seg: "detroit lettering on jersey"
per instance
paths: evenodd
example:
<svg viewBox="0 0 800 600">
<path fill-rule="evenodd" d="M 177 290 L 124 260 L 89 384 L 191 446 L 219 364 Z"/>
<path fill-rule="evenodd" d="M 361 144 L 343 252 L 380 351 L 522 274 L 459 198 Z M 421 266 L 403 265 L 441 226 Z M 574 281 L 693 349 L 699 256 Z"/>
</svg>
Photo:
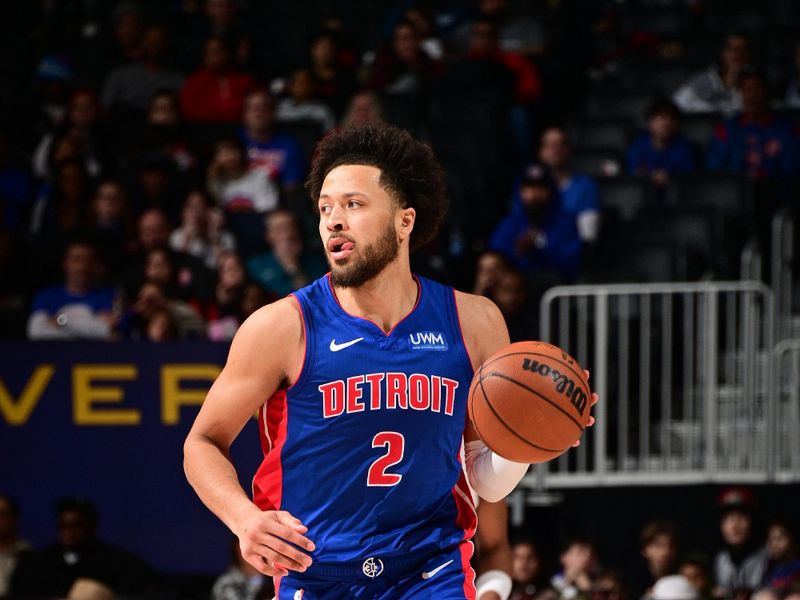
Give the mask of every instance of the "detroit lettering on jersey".
<svg viewBox="0 0 800 600">
<path fill-rule="evenodd" d="M 322 384 L 318 388 L 322 395 L 323 417 L 327 419 L 345 414 L 358 413 L 366 410 L 375 411 L 379 410 L 410 409 L 421 411 L 427 410 L 452 416 L 459 382 L 446 377 L 414 373 L 409 375 L 397 372 L 379 372 L 349 377 L 345 380 L 338 380 Z"/>
</svg>

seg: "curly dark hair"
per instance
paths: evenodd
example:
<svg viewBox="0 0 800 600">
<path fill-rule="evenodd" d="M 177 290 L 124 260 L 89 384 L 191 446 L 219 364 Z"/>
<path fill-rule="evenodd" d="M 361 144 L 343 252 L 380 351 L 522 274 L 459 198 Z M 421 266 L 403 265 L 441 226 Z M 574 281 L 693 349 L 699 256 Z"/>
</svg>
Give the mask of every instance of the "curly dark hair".
<svg viewBox="0 0 800 600">
<path fill-rule="evenodd" d="M 317 200 L 325 177 L 335 168 L 342 165 L 363 165 L 377 167 L 381 172 L 379 182 L 404 208 L 413 207 L 417 213 L 410 241 L 410 250 L 414 251 L 431 241 L 436 235 L 447 210 L 445 174 L 429 146 L 414 139 L 410 133 L 398 128 L 382 124 L 367 124 L 331 133 L 320 142 L 317 148 L 305 186 L 312 199 Z"/>
</svg>

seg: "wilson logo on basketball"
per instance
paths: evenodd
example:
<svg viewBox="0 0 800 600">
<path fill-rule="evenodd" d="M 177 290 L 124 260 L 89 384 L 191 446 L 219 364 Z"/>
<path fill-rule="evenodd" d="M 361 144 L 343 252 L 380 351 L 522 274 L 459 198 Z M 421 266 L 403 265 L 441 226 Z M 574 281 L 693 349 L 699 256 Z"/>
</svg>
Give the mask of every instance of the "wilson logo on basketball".
<svg viewBox="0 0 800 600">
<path fill-rule="evenodd" d="M 539 363 L 539 361 L 524 358 L 522 367 L 523 369 L 539 375 L 543 377 L 552 379 L 556 391 L 566 396 L 581 417 L 583 415 L 588 403 L 588 398 L 580 386 L 576 386 L 575 382 L 566 374 L 562 373 L 546 364 Z"/>
</svg>

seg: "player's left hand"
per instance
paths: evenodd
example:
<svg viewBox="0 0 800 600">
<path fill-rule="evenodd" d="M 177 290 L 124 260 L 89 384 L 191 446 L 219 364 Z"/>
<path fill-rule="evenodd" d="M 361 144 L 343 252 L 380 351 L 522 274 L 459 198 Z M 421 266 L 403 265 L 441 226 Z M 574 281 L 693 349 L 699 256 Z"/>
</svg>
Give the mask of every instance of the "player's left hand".
<svg viewBox="0 0 800 600">
<path fill-rule="evenodd" d="M 598 393 L 591 393 L 591 402 L 590 407 L 592 407 L 598 402 L 599 398 Z M 590 416 L 587 424 L 587 428 L 593 426 L 595 422 L 594 416 Z M 590 377 L 590 372 L 584 369 L 587 382 Z M 571 446 L 576 447 L 580 446 L 581 441 L 579 439 Z"/>
</svg>

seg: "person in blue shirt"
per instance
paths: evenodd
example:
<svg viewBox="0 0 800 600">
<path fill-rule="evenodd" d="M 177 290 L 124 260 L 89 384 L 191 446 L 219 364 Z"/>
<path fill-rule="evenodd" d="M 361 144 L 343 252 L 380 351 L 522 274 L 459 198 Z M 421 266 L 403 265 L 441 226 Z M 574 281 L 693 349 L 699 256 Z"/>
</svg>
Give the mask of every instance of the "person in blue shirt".
<svg viewBox="0 0 800 600">
<path fill-rule="evenodd" d="M 305 166 L 301 148 L 295 139 L 287 135 L 274 132 L 275 112 L 274 100 L 266 90 L 256 89 L 247 94 L 244 101 L 242 139 L 247 151 L 250 169 L 262 169 L 278 184 L 284 194 L 291 194 L 298 189 L 303 180 Z"/>
<path fill-rule="evenodd" d="M 587 243 L 594 243 L 599 235 L 600 219 L 599 192 L 594 178 L 585 174 L 574 173 L 570 168 L 571 147 L 566 130 L 559 126 L 549 126 L 541 135 L 539 147 L 539 159 L 550 171 L 560 192 L 562 205 L 565 210 L 573 215 L 576 221 L 581 240 Z"/>
<path fill-rule="evenodd" d="M 658 98 L 647 108 L 647 118 L 648 130 L 635 139 L 628 149 L 626 159 L 626 170 L 629 175 L 648 176 L 657 187 L 663 187 L 668 183 L 670 176 L 689 174 L 696 170 L 696 161 L 695 152 L 690 142 L 679 131 L 680 111 L 672 101 L 666 98 Z"/>
<path fill-rule="evenodd" d="M 510 212 L 498 225 L 492 234 L 488 245 L 490 249 L 499 251 L 511 259 L 518 268 L 524 271 L 554 271 L 566 281 L 574 281 L 580 269 L 582 244 L 575 218 L 563 205 L 562 198 L 550 173 L 540 163 L 533 163 L 527 167 L 520 182 L 519 193 L 513 198 Z"/>
<path fill-rule="evenodd" d="M 757 181 L 767 179 L 774 181 L 787 180 L 797 169 L 797 139 L 796 130 L 789 120 L 772 112 L 769 106 L 769 84 L 764 74 L 755 70 L 748 70 L 742 74 L 739 81 L 742 98 L 742 112 L 718 124 L 708 146 L 706 165 L 709 171 L 742 173 Z"/>
<path fill-rule="evenodd" d="M 66 248 L 62 265 L 64 276 L 64 284 L 40 290 L 34 297 L 31 314 L 28 321 L 28 338 L 33 339 L 110 339 L 112 334 L 112 317 L 115 301 L 115 294 L 112 288 L 98 286 L 97 282 L 100 271 L 100 263 L 95 245 L 86 240 L 76 239 L 69 242 Z"/>
</svg>

